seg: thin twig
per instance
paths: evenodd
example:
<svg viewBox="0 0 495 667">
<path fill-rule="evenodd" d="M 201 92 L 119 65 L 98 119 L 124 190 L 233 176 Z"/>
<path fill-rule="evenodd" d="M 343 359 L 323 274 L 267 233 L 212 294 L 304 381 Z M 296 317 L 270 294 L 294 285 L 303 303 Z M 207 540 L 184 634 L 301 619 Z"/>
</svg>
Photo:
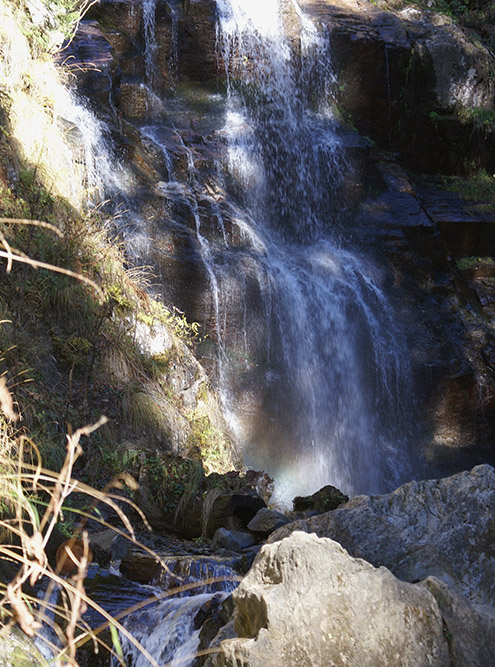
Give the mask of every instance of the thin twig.
<svg viewBox="0 0 495 667">
<path fill-rule="evenodd" d="M 83 275 L 64 268 L 43 262 L 19 255 L 13 255 L 4 251 L 0 251 L 0 256 L 18 262 L 30 265 L 34 268 L 43 268 L 72 277 L 89 285 L 98 293 L 99 297 L 103 300 L 103 293 L 100 287 L 95 282 Z"/>
<path fill-rule="evenodd" d="M 37 220 L 26 219 L 20 218 L 10 218 L 0 217 L 0 223 L 25 225 L 41 227 L 49 230 L 55 233 L 61 238 L 63 237 L 62 232 L 55 226 L 49 223 Z"/>
</svg>

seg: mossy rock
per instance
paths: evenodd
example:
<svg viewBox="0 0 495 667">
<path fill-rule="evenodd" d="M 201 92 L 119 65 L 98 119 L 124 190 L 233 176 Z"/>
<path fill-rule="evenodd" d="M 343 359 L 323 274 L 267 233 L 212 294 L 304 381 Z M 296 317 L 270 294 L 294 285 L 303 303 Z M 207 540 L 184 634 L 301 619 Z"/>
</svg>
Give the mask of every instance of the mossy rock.
<svg viewBox="0 0 495 667">
<path fill-rule="evenodd" d="M 211 537 L 217 528 L 243 529 L 261 507 L 267 506 L 259 495 L 258 484 L 264 473 L 251 475 L 234 471 L 224 474 L 214 473 L 206 476 L 201 461 L 179 457 L 172 454 L 156 452 L 142 457 L 139 475 L 139 488 L 134 499 L 146 515 L 154 530 L 161 532 L 171 532 L 187 538 L 195 538 L 205 535 Z"/>
<path fill-rule="evenodd" d="M 331 485 L 327 485 L 310 496 L 302 497 L 299 496 L 293 499 L 293 507 L 295 512 L 301 512 L 310 511 L 320 513 L 328 512 L 349 501 L 349 497 L 344 494 L 339 490 Z"/>
<path fill-rule="evenodd" d="M 25 667 L 46 666 L 49 664 L 40 653 L 32 640 L 17 629 L 12 629 L 6 636 L 0 635 L 0 667 Z"/>
</svg>

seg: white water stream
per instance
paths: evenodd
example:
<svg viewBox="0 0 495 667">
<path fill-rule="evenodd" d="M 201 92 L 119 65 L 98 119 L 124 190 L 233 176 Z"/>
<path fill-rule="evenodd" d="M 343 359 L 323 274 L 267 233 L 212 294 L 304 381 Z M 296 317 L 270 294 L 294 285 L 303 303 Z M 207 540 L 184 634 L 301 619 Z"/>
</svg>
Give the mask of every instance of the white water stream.
<svg viewBox="0 0 495 667">
<path fill-rule="evenodd" d="M 156 21 L 155 23 L 156 4 L 156 0 L 143 0 L 143 17 L 144 27 L 145 49 L 144 55 L 145 65 L 145 73 L 146 81 L 150 88 L 153 88 L 153 80 L 156 66 L 155 59 L 157 45 L 155 35 Z"/>
<path fill-rule="evenodd" d="M 226 564 L 217 563 L 213 560 L 192 559 L 184 564 L 177 561 L 181 570 L 181 583 L 188 585 L 197 583 L 201 585 L 176 596 L 153 602 L 125 618 L 123 622 L 126 628 L 159 664 L 171 667 L 188 667 L 194 663 L 196 653 L 200 644 L 200 633 L 203 621 L 219 612 L 224 599 L 236 588 L 236 584 L 231 580 L 239 575 Z M 127 638 L 121 637 L 122 650 L 127 667 L 149 667 L 149 661 Z M 164 575 L 158 583 L 163 590 L 174 589 L 177 585 L 177 578 Z M 111 667 L 117 667 L 119 662 L 114 655 Z M 213 577 L 226 580 L 209 583 Z M 156 592 L 161 593 L 157 587 Z"/>
<path fill-rule="evenodd" d="M 194 621 L 201 608 L 215 600 L 219 601 L 227 596 L 220 593 L 195 595 L 185 598 L 176 598 L 156 603 L 151 610 L 145 611 L 129 619 L 126 623 L 126 627 L 139 642 L 157 661 L 160 665 L 165 664 L 169 667 L 187 667 L 193 663 L 199 644 L 199 638 L 201 626 L 195 627 Z M 123 650 L 127 666 L 135 667 L 149 667 L 149 660 L 127 640 L 123 640 Z"/>
</svg>

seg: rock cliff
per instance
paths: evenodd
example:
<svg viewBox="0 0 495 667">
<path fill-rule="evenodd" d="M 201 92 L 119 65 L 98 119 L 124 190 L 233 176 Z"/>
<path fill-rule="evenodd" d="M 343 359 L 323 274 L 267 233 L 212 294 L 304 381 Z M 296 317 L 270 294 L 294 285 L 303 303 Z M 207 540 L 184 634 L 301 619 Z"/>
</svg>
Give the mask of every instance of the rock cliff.
<svg viewBox="0 0 495 667">
<path fill-rule="evenodd" d="M 394 11 L 388 4 L 354 0 L 304 1 L 302 7 L 328 36 L 336 82 L 333 91 L 338 117 L 348 126 L 342 137 L 351 166 L 344 185 L 347 208 L 345 225 L 364 252 L 373 254 L 384 267 L 383 282 L 408 333 L 416 381 L 421 390 L 415 399 L 425 428 L 417 441 L 427 446 L 425 473 L 445 473 L 490 459 L 495 421 L 494 381 L 495 353 L 491 308 L 495 298 L 490 280 L 459 273 L 456 263 L 472 257 L 495 254 L 494 213 L 482 192 L 474 203 L 452 192 L 445 174 L 464 174 L 475 167 L 491 168 L 493 157 L 491 124 L 479 121 L 493 113 L 495 72 L 492 53 L 446 16 L 409 7 Z M 68 50 L 83 70 L 76 77 L 81 90 L 112 126 L 114 137 L 137 180 L 133 205 L 146 220 L 155 241 L 147 258 L 161 274 L 164 298 L 179 307 L 192 320 L 202 323 L 210 339 L 198 352 L 210 376 L 215 378 L 218 330 L 208 274 L 202 261 L 196 231 L 197 222 L 210 243 L 243 246 L 218 164 L 226 159 L 221 102 L 210 92 L 221 89 L 226 74 L 215 42 L 215 2 L 198 0 L 185 9 L 176 2 L 156 4 L 153 83 L 155 94 L 147 87 L 145 21 L 141 3 L 104 1 L 93 7 Z M 256 275 L 244 261 L 244 280 L 229 284 L 231 308 L 221 336 L 235 350 L 244 310 L 242 304 L 248 300 L 254 319 L 263 317 L 263 304 Z M 257 410 L 260 378 L 250 363 L 240 364 L 238 390 L 247 396 L 239 400 L 248 415 Z M 289 2 L 284 4 L 284 16 L 295 54 L 300 51 L 300 25 Z M 191 210 L 187 186 L 192 164 L 198 197 L 197 219 Z M 159 137 L 149 135 L 149 118 L 164 113 L 165 127 Z M 169 94 L 169 106 L 161 110 L 154 107 L 156 94 Z M 98 61 L 98 69 L 88 68 L 89 54 Z M 418 177 L 418 172 L 438 173 L 437 178 Z M 264 343 L 253 341 L 255 356 Z M 168 164 L 159 145 L 164 146 L 170 158 Z M 174 186 L 167 182 L 173 172 Z"/>
<path fill-rule="evenodd" d="M 475 122 L 477 113 L 494 111 L 494 80 L 495 62 L 493 54 L 447 16 L 408 5 L 397 11 L 385 3 L 375 3 L 368 0 L 302 0 L 303 8 L 329 31 L 334 68 L 340 85 L 337 94 L 338 104 L 344 114 L 362 134 L 368 135 L 382 146 L 401 152 L 401 161 L 419 171 L 447 173 L 465 172 L 469 161 L 489 167 L 493 164 L 493 136 L 489 128 L 484 128 Z"/>
</svg>

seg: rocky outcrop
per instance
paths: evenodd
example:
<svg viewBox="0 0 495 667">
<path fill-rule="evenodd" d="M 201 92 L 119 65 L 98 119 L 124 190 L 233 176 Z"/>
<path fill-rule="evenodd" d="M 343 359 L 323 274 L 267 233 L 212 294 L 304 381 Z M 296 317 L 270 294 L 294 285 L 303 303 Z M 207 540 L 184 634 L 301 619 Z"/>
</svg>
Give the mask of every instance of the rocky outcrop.
<svg viewBox="0 0 495 667">
<path fill-rule="evenodd" d="M 147 551 L 141 546 L 137 546 L 122 538 L 116 538 L 112 547 L 112 555 L 121 561 L 120 572 L 128 580 L 143 584 L 155 583 L 163 590 L 170 591 L 190 582 L 204 582 L 204 586 L 210 585 L 213 578 L 218 579 L 217 584 L 221 584 L 222 576 L 229 584 L 239 580 L 239 574 L 245 574 L 249 566 L 247 559 L 232 551 L 216 552 L 204 544 L 189 543 L 169 536 L 164 537 L 141 535 L 141 541 L 150 547 Z M 218 585 L 215 590 L 221 590 L 222 586 Z"/>
<path fill-rule="evenodd" d="M 483 465 L 445 479 L 406 483 L 391 494 L 372 496 L 358 496 L 336 510 L 282 527 L 270 536 L 269 542 L 280 540 L 296 530 L 310 532 L 336 540 L 356 558 L 363 558 L 377 567 L 384 566 L 402 580 L 412 582 L 435 576 L 468 600 L 479 605 L 493 605 L 495 589 L 495 552 L 493 547 L 495 532 L 495 471 L 490 465 Z"/>
<path fill-rule="evenodd" d="M 480 203 L 466 201 L 458 193 L 447 189 L 442 177 L 413 176 L 400 167 L 395 156 L 380 152 L 371 178 L 367 181 L 370 195 L 362 202 L 356 223 L 356 233 L 363 245 L 375 247 L 381 262 L 390 269 L 386 287 L 406 330 L 418 385 L 422 390 L 417 394 L 418 408 L 423 414 L 423 432 L 428 445 L 426 476 L 445 476 L 485 461 L 491 462 L 492 433 L 495 426 L 495 411 L 492 368 L 495 362 L 495 343 L 492 331 L 492 305 L 494 297 L 490 283 L 482 284 L 458 269 L 458 260 L 472 253 L 493 254 L 495 250 L 492 238 L 495 215 Z"/>
<path fill-rule="evenodd" d="M 219 655 L 211 658 L 207 665 L 258 667 L 268 664 L 281 667 L 341 665 L 441 665 L 482 667 L 490 663 L 495 650 L 495 556 L 494 549 L 495 471 L 489 466 L 481 466 L 447 479 L 408 483 L 389 495 L 355 498 L 336 510 L 285 526 L 273 533 L 256 558 L 252 568 L 234 593 L 234 628 L 237 638 L 227 639 L 220 633 L 214 645 L 219 644 Z"/>
<path fill-rule="evenodd" d="M 154 63 L 153 80 L 157 90 L 163 92 L 172 85 L 175 76 L 181 76 L 196 81 L 210 80 L 215 78 L 219 70 L 219 64 L 216 55 L 216 3 L 212 0 L 197 0 L 188 3 L 187 10 L 182 3 L 161 0 L 154 5 L 154 14 L 152 18 L 155 26 Z M 142 53 L 145 47 L 145 20 L 142 3 L 135 0 L 105 0 L 93 6 L 87 14 L 87 18 L 99 21 L 106 37 L 113 47 L 121 65 L 123 79 L 131 82 L 145 75 Z"/>
<path fill-rule="evenodd" d="M 339 84 L 336 94 L 340 111 L 362 134 L 367 135 L 382 146 L 401 151 L 401 159 L 418 170 L 430 172 L 437 170 L 446 173 L 462 173 L 468 160 L 483 165 L 493 165 L 493 136 L 476 123 L 476 111 L 494 111 L 495 60 L 488 50 L 477 44 L 450 19 L 444 16 L 407 7 L 400 11 L 384 11 L 369 0 L 303 0 L 302 7 L 328 31 L 333 65 Z"/>
<path fill-rule="evenodd" d="M 235 604 L 234 628 L 239 638 L 222 641 L 219 655 L 212 659 L 212 664 L 219 666 L 233 666 L 241 664 L 247 667 L 301 667 L 305 665 L 316 667 L 348 665 L 417 666 L 449 664 L 449 653 L 441 614 L 433 595 L 422 586 L 401 582 L 384 568 L 377 569 L 362 560 L 352 558 L 341 546 L 332 540 L 296 532 L 289 538 L 263 548 L 250 571 L 233 595 Z"/>
<path fill-rule="evenodd" d="M 266 506 L 265 502 L 259 494 L 265 478 L 265 473 L 248 474 L 233 472 L 222 474 L 212 473 L 206 477 L 202 464 L 197 460 L 186 459 L 169 454 L 156 452 L 155 454 L 143 453 L 134 472 L 139 481 L 139 488 L 136 493 L 136 501 L 143 510 L 152 527 L 159 532 L 169 532 L 188 538 L 196 538 L 202 536 L 212 537 L 219 527 L 229 530 L 243 530 L 261 508 Z"/>
<path fill-rule="evenodd" d="M 58 54 L 57 60 L 71 71 L 73 75 L 77 72 L 75 79 L 79 92 L 92 100 L 94 106 L 100 110 L 105 109 L 111 112 L 119 87 L 119 82 L 121 73 L 120 64 L 113 51 L 110 43 L 103 34 L 98 23 L 91 20 L 85 20 L 81 24 L 70 44 Z"/>
<path fill-rule="evenodd" d="M 248 549 L 256 544 L 258 540 L 252 533 L 242 531 L 228 530 L 224 528 L 219 528 L 214 534 L 211 547 L 215 550 L 224 549 L 236 552 L 241 552 L 246 549 Z"/>
<path fill-rule="evenodd" d="M 310 496 L 301 497 L 301 496 L 294 498 L 293 503 L 294 512 L 301 512 L 310 511 L 320 513 L 330 511 L 347 502 L 350 498 L 331 485 L 327 485 Z"/>
<path fill-rule="evenodd" d="M 484 606 L 476 606 L 469 604 L 465 598 L 459 595 L 455 591 L 442 581 L 434 577 L 429 577 L 420 584 L 425 586 L 435 598 L 443 618 L 445 636 L 449 646 L 450 664 L 454 666 L 471 666 L 482 667 L 491 663 L 494 649 L 492 638 L 495 636 L 495 615 L 492 608 L 488 608 Z"/>
</svg>

